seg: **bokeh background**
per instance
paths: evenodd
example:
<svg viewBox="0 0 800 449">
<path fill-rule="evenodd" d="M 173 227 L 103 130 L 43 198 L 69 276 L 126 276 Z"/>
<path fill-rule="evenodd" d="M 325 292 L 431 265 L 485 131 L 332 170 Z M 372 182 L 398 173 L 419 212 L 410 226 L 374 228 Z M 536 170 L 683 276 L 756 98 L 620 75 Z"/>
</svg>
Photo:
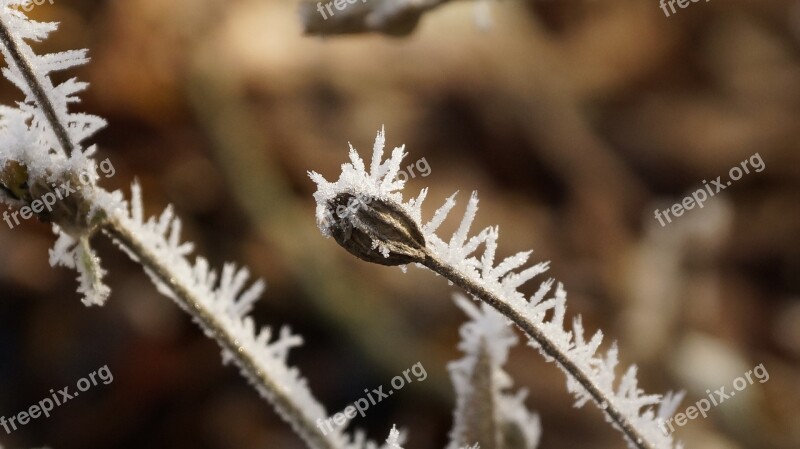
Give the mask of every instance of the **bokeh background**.
<svg viewBox="0 0 800 449">
<path fill-rule="evenodd" d="M 465 318 L 450 299 L 454 289 L 429 272 L 375 266 L 356 260 L 316 230 L 309 169 L 335 179 L 350 142 L 368 157 L 376 131 L 385 124 L 388 146 L 408 145 L 410 163 L 424 157 L 432 172 L 409 180 L 408 194 L 430 186 L 427 215 L 456 189 L 463 201 L 474 188 L 482 198 L 476 226 L 501 225 L 501 257 L 534 247 L 534 260 L 553 260 L 550 275 L 566 284 L 570 314 L 583 313 L 586 326 L 619 341 L 622 362 L 639 364 L 641 386 L 647 391 L 687 390 L 681 410 L 762 362 L 770 376 L 676 432 L 689 448 L 800 448 L 800 321 L 800 2 L 780 0 L 698 2 L 666 18 L 655 0 L 505 0 L 489 4 L 491 28 L 477 27 L 473 2 L 455 2 L 427 12 L 409 37 L 393 38 L 377 34 L 320 37 L 303 35 L 296 0 L 56 0 L 33 9 L 35 19 L 62 21 L 61 29 L 37 48 L 43 52 L 89 47 L 92 63 L 64 75 L 92 82 L 78 109 L 105 117 L 110 125 L 96 136 L 101 159 L 110 158 L 117 172 L 104 186 L 126 190 L 135 178 L 143 184 L 147 211 L 157 214 L 170 202 L 184 220 L 186 236 L 216 265 L 229 260 L 247 265 L 270 286 L 254 313 L 260 325 L 288 325 L 305 337 L 305 345 L 290 356 L 331 413 L 421 361 L 429 378 L 409 385 L 353 423 L 381 441 L 393 423 L 410 431 L 409 449 L 444 448 L 455 402 L 445 364 L 457 358 L 458 327 Z M 0 225 L 0 413 L 8 418 L 107 363 L 115 381 L 95 388 L 9 436 L 0 431 L 0 442 L 10 448 L 302 448 L 300 441 L 231 366 L 221 365 L 219 351 L 171 301 L 158 294 L 141 270 L 102 237 L 95 238 L 114 293 L 105 307 L 87 309 L 79 302 L 73 271 L 48 267 L 49 226 L 32 221 L 12 230 Z M 560 371 L 522 344 L 512 352 L 507 369 L 530 393 L 526 404 L 540 413 L 544 430 L 541 448 L 622 448 L 624 443 L 593 406 L 574 410 Z M 652 216 L 656 207 L 663 209 L 758 152 L 766 165 L 664 228 Z M 21 99 L 8 82 L 2 82 L 0 96 L 5 104 Z M 444 225 L 453 230 L 457 216 Z"/>
</svg>

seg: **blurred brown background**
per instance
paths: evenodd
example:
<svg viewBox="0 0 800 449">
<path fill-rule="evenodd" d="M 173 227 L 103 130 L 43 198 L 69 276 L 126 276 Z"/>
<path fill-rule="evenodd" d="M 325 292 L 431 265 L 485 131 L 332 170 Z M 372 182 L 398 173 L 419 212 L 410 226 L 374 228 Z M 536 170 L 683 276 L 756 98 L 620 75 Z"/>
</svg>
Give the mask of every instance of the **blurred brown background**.
<svg viewBox="0 0 800 449">
<path fill-rule="evenodd" d="M 336 179 L 350 141 L 368 158 L 376 130 L 386 125 L 388 146 L 407 144 L 409 163 L 425 157 L 431 176 L 409 180 L 408 196 L 428 185 L 427 216 L 454 190 L 481 192 L 477 226 L 501 225 L 500 257 L 534 247 L 534 260 L 553 260 L 550 275 L 567 284 L 570 313 L 582 313 L 586 326 L 619 341 L 622 362 L 639 364 L 641 386 L 650 393 L 687 389 L 681 410 L 762 362 L 770 376 L 676 432 L 689 448 L 800 448 L 800 143 L 800 1 L 698 1 L 667 19 L 655 0 L 506 0 L 491 4 L 492 29 L 475 27 L 472 2 L 450 3 L 425 15 L 416 31 L 404 39 L 369 35 L 321 38 L 302 36 L 296 1 L 150 0 L 104 1 L 56 0 L 33 9 L 35 19 L 62 21 L 61 29 L 38 48 L 41 52 L 89 47 L 92 63 L 63 75 L 92 82 L 78 109 L 105 117 L 110 125 L 93 140 L 117 170 L 104 186 L 125 189 L 136 177 L 143 183 L 147 210 L 156 214 L 171 202 L 184 220 L 186 236 L 216 265 L 229 260 L 247 265 L 270 286 L 254 313 L 260 325 L 290 325 L 307 343 L 289 357 L 332 413 L 420 361 L 430 376 L 373 407 L 354 424 L 382 441 L 394 422 L 410 431 L 409 448 L 441 448 L 446 444 L 454 400 L 445 364 L 461 356 L 455 347 L 463 315 L 449 299 L 453 290 L 440 278 L 412 267 L 408 273 L 357 261 L 316 230 L 308 169 Z M 114 293 L 105 307 L 87 309 L 79 302 L 73 271 L 48 267 L 47 250 L 54 241 L 47 225 L 31 222 L 11 230 L 0 224 L 0 414 L 9 417 L 106 364 L 115 377 L 112 384 L 98 387 L 0 440 L 7 447 L 100 448 L 300 448 L 302 443 L 231 367 L 222 367 L 218 350 L 171 301 L 159 295 L 140 270 L 102 237 L 95 238 Z M 527 405 L 541 414 L 544 431 L 541 448 L 621 448 L 625 445 L 593 406 L 575 411 L 559 370 L 522 345 L 512 352 L 508 368 L 518 386 L 530 389 Z M 766 165 L 664 228 L 653 217 L 654 209 L 667 207 L 757 152 Z M 8 82 L 0 84 L 4 104 L 21 99 Z"/>
</svg>

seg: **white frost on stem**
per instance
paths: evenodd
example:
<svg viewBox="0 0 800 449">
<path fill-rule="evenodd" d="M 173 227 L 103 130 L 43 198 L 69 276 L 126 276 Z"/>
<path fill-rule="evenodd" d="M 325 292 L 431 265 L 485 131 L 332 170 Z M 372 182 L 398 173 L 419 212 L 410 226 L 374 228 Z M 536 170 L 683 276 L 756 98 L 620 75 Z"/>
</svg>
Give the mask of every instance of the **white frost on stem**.
<svg viewBox="0 0 800 449">
<path fill-rule="evenodd" d="M 23 92 L 25 99 L 14 108 L 4 107 L 2 111 L 3 118 L 11 121 L 16 133 L 4 133 L 6 137 L 19 140 L 6 149 L 5 158 L 11 156 L 23 158 L 15 160 L 27 163 L 32 176 L 57 175 L 61 171 L 71 170 L 77 172 L 84 168 L 93 149 L 84 150 L 80 143 L 105 125 L 105 121 L 94 115 L 68 112 L 68 104 L 80 102 L 76 95 L 87 87 L 89 83 L 79 82 L 74 77 L 54 86 L 49 77 L 52 73 L 85 64 L 88 60 L 85 49 L 40 55 L 35 54 L 26 41 L 41 41 L 57 28 L 57 23 L 31 21 L 19 8 L 30 4 L 31 0 L 0 0 L 0 20 L 3 30 L 0 42 L 0 48 L 7 64 L 2 71 L 4 76 Z M 28 132 L 18 133 L 26 127 Z"/>
<path fill-rule="evenodd" d="M 97 178 L 96 165 L 92 158 L 96 147 L 82 148 L 82 142 L 105 125 L 105 121 L 94 115 L 68 112 L 68 104 L 79 102 L 77 94 L 89 85 L 72 78 L 54 86 L 50 78 L 52 73 L 84 64 L 88 61 L 85 50 L 73 50 L 42 55 L 35 54 L 27 41 L 41 41 L 57 28 L 57 23 L 31 21 L 19 8 L 29 5 L 31 0 L 0 0 L 0 48 L 7 65 L 2 71 L 3 75 L 22 91 L 26 98 L 15 107 L 0 106 L 0 171 L 10 163 L 24 165 L 26 186 L 53 186 L 69 179 L 75 186 L 78 174 L 84 173 L 87 184 L 81 194 L 88 198 L 94 194 Z M 79 274 L 79 292 L 84 295 L 83 302 L 88 305 L 102 304 L 111 290 L 102 282 L 103 270 L 98 266 L 99 260 L 87 242 L 92 229 L 78 226 L 71 230 L 54 225 L 53 230 L 59 237 L 57 245 L 51 252 L 51 265 L 62 265 L 76 269 Z M 76 223 L 91 223 L 98 210 L 77 210 L 85 214 L 85 218 L 72 217 Z M 2 201 L 13 206 L 21 206 L 19 199 L 0 194 Z"/>
<path fill-rule="evenodd" d="M 512 378 L 501 368 L 507 360 L 509 349 L 517 344 L 518 340 L 505 317 L 485 303 L 476 305 L 460 294 L 455 294 L 455 302 L 471 319 L 460 327 L 461 340 L 458 346 L 464 353 L 464 357 L 448 365 L 456 393 L 457 401 L 449 448 L 455 449 L 464 444 L 475 443 L 469 439 L 481 438 L 489 442 L 486 446 L 504 448 L 508 433 L 522 437 L 514 447 L 529 449 L 536 449 L 541 435 L 541 426 L 538 415 L 530 413 L 523 403 L 528 392 L 522 390 L 512 395 L 505 391 L 513 385 Z M 487 429 L 491 435 L 476 435 L 478 429 Z M 489 416 L 481 416 L 480 408 L 485 410 Z M 482 419 L 491 421 L 487 423 L 474 422 Z"/>
<path fill-rule="evenodd" d="M 367 441 L 362 432 L 351 436 L 338 429 L 325 435 L 316 424 L 327 417 L 324 408 L 314 397 L 297 368 L 287 366 L 288 350 L 302 343 L 302 338 L 284 328 L 275 336 L 269 327 L 257 329 L 255 322 L 247 315 L 264 288 L 263 282 L 257 281 L 246 287 L 249 272 L 228 263 L 219 273 L 211 269 L 205 258 L 187 259 L 194 245 L 180 240 L 181 224 L 169 207 L 157 218 L 144 219 L 140 188 L 134 184 L 131 203 L 126 202 L 120 192 L 110 193 L 96 185 L 98 179 L 93 147 L 84 149 L 82 142 L 106 123 L 93 115 L 68 112 L 68 104 L 80 101 L 76 94 L 86 88 L 87 84 L 71 79 L 54 86 L 48 75 L 87 62 L 86 50 L 74 50 L 48 55 L 36 55 L 26 41 L 41 41 L 57 28 L 57 24 L 37 22 L 27 18 L 18 8 L 28 6 L 32 0 L 0 0 L 0 49 L 7 64 L 2 73 L 23 92 L 26 98 L 15 107 L 0 106 L 0 171 L 11 165 L 11 175 L 21 188 L 3 186 L 0 201 L 19 207 L 32 199 L 19 196 L 31 186 L 47 189 L 66 182 L 76 183 L 76 178 L 84 175 L 79 199 L 62 209 L 53 230 L 59 236 L 50 254 L 50 265 L 61 265 L 78 270 L 79 288 L 87 305 L 102 304 L 111 292 L 102 282 L 103 270 L 95 253 L 89 246 L 89 238 L 100 227 L 133 259 L 142 265 L 160 292 L 173 299 L 222 347 L 223 362 L 235 362 L 243 374 L 305 441 L 314 449 L 378 449 L 378 444 Z M 399 444 L 398 436 L 393 434 L 394 445 Z"/>
<path fill-rule="evenodd" d="M 160 216 L 145 220 L 139 185 L 133 184 L 130 204 L 121 199 L 120 193 L 109 194 L 100 201 L 112 212 L 108 226 L 104 230 L 133 260 L 141 264 L 160 292 L 176 301 L 178 305 L 190 314 L 208 337 L 216 340 L 221 345 L 223 363 L 233 362 L 251 383 L 276 409 L 279 414 L 311 448 L 340 449 L 378 449 L 377 444 L 365 440 L 363 434 L 348 435 L 339 427 L 328 433 L 322 432 L 319 423 L 328 418 L 325 408 L 316 400 L 298 369 L 287 365 L 288 350 L 301 344 L 303 338 L 292 333 L 285 326 L 276 336 L 270 327 L 258 328 L 249 313 L 266 286 L 259 280 L 247 287 L 248 271 L 227 263 L 219 273 L 211 269 L 207 260 L 199 256 L 191 263 L 188 258 L 193 249 L 193 243 L 181 241 L 181 223 L 169 206 Z"/>
<path fill-rule="evenodd" d="M 566 292 L 560 283 L 552 294 L 553 279 L 544 280 L 535 294 L 527 299 L 518 289 L 523 284 L 548 270 L 548 263 L 544 262 L 516 271 L 527 263 L 531 251 L 521 252 L 495 264 L 495 254 L 499 232 L 498 227 L 489 227 L 470 237 L 469 231 L 478 208 L 477 193 L 471 194 L 461 224 L 447 242 L 435 233 L 455 204 L 454 194 L 437 210 L 429 222 L 423 223 L 421 219 L 421 205 L 428 191 L 424 188 L 417 198 L 404 202 L 402 192 L 405 182 L 394 178 L 406 153 L 402 147 L 396 148 L 389 159 L 383 160 L 385 135 L 382 129 L 376 139 L 369 172 L 360 156 L 351 146 L 349 163 L 344 163 L 338 181 L 330 182 L 314 171 L 308 174 L 318 186 L 314 196 L 317 203 L 317 221 L 323 235 L 330 236 L 337 221 L 331 219 L 330 206 L 342 193 L 371 201 L 379 200 L 404 213 L 424 234 L 426 257 L 418 263 L 442 275 L 466 290 L 473 296 L 489 303 L 526 332 L 532 346 L 538 349 L 548 361 L 555 361 L 567 376 L 567 388 L 576 398 L 576 407 L 592 401 L 600 408 L 611 425 L 621 431 L 630 447 L 641 449 L 663 449 L 681 446 L 659 429 L 658 418 L 674 412 L 673 404 L 662 403 L 662 396 L 646 394 L 638 387 L 635 366 L 630 366 L 618 382 L 616 376 L 617 348 L 614 343 L 606 353 L 599 352 L 603 334 L 599 331 L 586 339 L 580 316 L 573 318 L 571 331 L 565 328 Z M 481 255 L 475 254 L 481 246 L 485 249 Z"/>
</svg>

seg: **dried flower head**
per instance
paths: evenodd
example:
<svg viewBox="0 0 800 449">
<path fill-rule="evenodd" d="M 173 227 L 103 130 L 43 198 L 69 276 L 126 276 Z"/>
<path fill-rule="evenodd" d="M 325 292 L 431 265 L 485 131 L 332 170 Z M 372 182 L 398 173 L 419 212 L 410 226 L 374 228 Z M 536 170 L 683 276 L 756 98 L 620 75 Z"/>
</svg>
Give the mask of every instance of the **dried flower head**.
<svg viewBox="0 0 800 449">
<path fill-rule="evenodd" d="M 400 192 L 406 181 L 397 178 L 401 161 L 406 154 L 403 147 L 395 147 L 389 160 L 383 162 L 385 132 L 379 131 L 374 145 L 372 162 L 368 169 L 352 145 L 350 149 L 351 163 L 342 165 L 343 170 L 337 182 L 329 182 L 317 172 L 309 172 L 310 177 L 317 184 L 318 189 L 314 196 L 317 202 L 317 222 L 323 235 L 332 237 L 349 252 L 363 260 L 384 265 L 394 266 L 423 262 L 427 255 L 427 242 L 419 222 L 419 209 L 403 202 Z"/>
<path fill-rule="evenodd" d="M 415 222 L 405 211 L 390 201 L 366 197 L 359 197 L 342 192 L 329 201 L 326 220 L 334 220 L 328 224 L 331 235 L 338 244 L 357 257 L 366 261 L 389 266 L 401 265 L 423 261 L 425 256 L 425 238 Z"/>
</svg>

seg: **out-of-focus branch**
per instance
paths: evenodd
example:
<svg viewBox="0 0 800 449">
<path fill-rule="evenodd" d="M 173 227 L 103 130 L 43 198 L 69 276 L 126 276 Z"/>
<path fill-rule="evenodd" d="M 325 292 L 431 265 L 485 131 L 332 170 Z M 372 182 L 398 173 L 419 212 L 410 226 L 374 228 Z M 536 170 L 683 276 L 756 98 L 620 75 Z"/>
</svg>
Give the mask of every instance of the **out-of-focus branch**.
<svg viewBox="0 0 800 449">
<path fill-rule="evenodd" d="M 305 34 L 310 35 L 337 35 L 375 32 L 393 36 L 406 36 L 414 30 L 423 14 L 451 0 L 325 0 L 302 0 L 300 6 L 300 18 Z"/>
</svg>

